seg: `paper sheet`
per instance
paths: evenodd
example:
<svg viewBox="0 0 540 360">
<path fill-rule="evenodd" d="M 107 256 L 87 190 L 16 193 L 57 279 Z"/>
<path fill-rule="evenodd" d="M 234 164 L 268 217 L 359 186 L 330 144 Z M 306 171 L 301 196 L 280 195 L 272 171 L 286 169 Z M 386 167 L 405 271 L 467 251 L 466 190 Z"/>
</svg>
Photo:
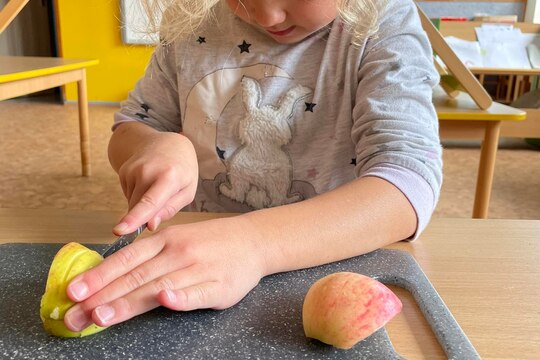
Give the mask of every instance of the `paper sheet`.
<svg viewBox="0 0 540 360">
<path fill-rule="evenodd" d="M 525 36 L 519 28 L 514 28 L 512 24 L 482 24 L 482 26 L 474 28 L 479 41 L 467 41 L 451 37 L 445 37 L 445 39 L 456 54 L 465 65 L 469 67 L 503 68 L 514 69 L 530 69 L 531 65 L 527 49 L 527 45 L 533 43 L 540 44 L 540 37 L 536 36 Z"/>
<path fill-rule="evenodd" d="M 444 38 L 449 45 L 456 54 L 461 61 L 468 67 L 482 67 L 484 62 L 481 50 L 478 42 L 474 41 L 467 41 L 455 37 L 449 36 Z"/>
<path fill-rule="evenodd" d="M 502 43 L 496 42 L 498 43 L 488 43 L 483 46 L 484 53 L 483 60 L 483 67 L 494 68 L 525 69 L 530 69 L 531 67 L 526 48 L 520 44 Z"/>
<path fill-rule="evenodd" d="M 482 24 L 482 27 L 476 27 L 475 30 L 479 44 L 483 47 L 487 43 L 500 42 L 507 43 L 512 42 L 521 41 L 521 36 L 522 34 L 520 28 L 514 28 L 512 24 Z"/>
</svg>

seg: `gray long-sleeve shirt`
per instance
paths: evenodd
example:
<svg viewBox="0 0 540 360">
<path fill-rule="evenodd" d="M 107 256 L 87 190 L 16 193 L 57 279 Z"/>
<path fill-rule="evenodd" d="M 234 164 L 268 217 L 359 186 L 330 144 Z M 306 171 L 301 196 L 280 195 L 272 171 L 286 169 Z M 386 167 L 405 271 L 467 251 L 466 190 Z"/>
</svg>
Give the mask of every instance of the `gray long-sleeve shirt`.
<svg viewBox="0 0 540 360">
<path fill-rule="evenodd" d="M 141 121 L 161 131 L 181 132 L 193 142 L 198 156 L 200 180 L 195 200 L 188 208 L 199 211 L 227 211 L 238 212 L 295 202 L 326 192 L 358 177 L 375 176 L 387 180 L 402 191 L 415 209 L 418 219 L 417 236 L 428 222 L 438 199 L 442 180 L 442 166 L 437 117 L 431 101 L 433 87 L 440 80 L 433 66 L 431 49 L 411 0 L 392 0 L 382 13 L 379 31 L 359 46 L 351 45 L 351 36 L 339 19 L 296 44 L 279 44 L 262 31 L 247 24 L 235 16 L 223 2 L 216 6 L 217 23 L 204 24 L 189 38 L 157 48 L 143 77 L 115 117 L 115 126 L 126 121 Z"/>
</svg>

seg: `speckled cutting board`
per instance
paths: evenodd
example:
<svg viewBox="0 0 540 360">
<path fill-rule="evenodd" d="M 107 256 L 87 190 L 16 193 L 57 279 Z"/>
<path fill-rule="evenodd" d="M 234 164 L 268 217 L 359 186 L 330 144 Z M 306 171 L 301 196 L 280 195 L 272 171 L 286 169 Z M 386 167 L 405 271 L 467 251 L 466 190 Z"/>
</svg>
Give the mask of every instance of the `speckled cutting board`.
<svg viewBox="0 0 540 360">
<path fill-rule="evenodd" d="M 88 337 L 76 339 L 62 339 L 49 336 L 44 332 L 39 316 L 40 298 L 44 291 L 48 270 L 54 256 L 62 245 L 56 244 L 0 244 L 0 359 L 9 359 L 228 359 L 401 359 L 394 349 L 384 328 L 345 352 L 304 337 L 301 316 L 302 303 L 309 287 L 318 279 L 333 272 L 350 271 L 373 277 L 384 283 L 404 287 L 412 293 L 449 358 L 458 359 L 479 359 L 479 356 L 415 260 L 407 253 L 395 250 L 381 250 L 349 260 L 304 270 L 274 275 L 264 278 L 258 286 L 236 306 L 222 311 L 204 310 L 182 313 L 160 308 Z M 104 249 L 100 246 L 88 246 L 99 251 Z"/>
</svg>

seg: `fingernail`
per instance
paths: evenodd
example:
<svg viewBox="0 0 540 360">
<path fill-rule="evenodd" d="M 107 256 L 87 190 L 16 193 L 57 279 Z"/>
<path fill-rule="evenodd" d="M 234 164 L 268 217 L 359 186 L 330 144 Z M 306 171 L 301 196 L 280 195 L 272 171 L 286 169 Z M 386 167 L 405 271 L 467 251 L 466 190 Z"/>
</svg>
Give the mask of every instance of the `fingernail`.
<svg viewBox="0 0 540 360">
<path fill-rule="evenodd" d="M 169 289 L 165 289 L 165 291 L 166 295 L 170 302 L 176 302 L 177 298 L 176 294 L 171 290 Z"/>
<path fill-rule="evenodd" d="M 82 330 L 85 328 L 91 323 L 91 319 L 88 318 L 83 311 L 78 310 L 73 312 L 66 316 L 66 319 L 70 329 L 73 331 L 77 332 Z"/>
<path fill-rule="evenodd" d="M 80 301 L 84 299 L 89 292 L 89 290 L 88 286 L 85 282 L 81 280 L 76 281 L 69 284 L 69 289 L 71 293 L 76 301 Z"/>
<path fill-rule="evenodd" d="M 159 226 L 161 222 L 161 218 L 160 217 L 156 217 L 155 220 L 155 224 L 154 226 L 156 230 Z"/>
<path fill-rule="evenodd" d="M 99 320 L 104 324 L 105 324 L 114 317 L 115 313 L 113 307 L 107 305 L 103 305 L 101 306 L 100 306 L 95 309 L 95 313 Z"/>
<path fill-rule="evenodd" d="M 113 232 L 117 233 L 121 233 L 128 228 L 129 225 L 127 223 L 123 222 L 117 225 L 113 228 Z"/>
</svg>

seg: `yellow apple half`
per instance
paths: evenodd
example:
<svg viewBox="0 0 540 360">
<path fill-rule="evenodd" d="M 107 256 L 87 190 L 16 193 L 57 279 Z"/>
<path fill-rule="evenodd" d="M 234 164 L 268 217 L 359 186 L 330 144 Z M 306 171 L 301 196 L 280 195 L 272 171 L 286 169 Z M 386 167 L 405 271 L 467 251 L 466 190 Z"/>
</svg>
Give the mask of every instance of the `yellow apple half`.
<svg viewBox="0 0 540 360">
<path fill-rule="evenodd" d="M 341 349 L 349 349 L 357 343 L 377 331 L 402 310 L 402 304 L 398 297 L 383 284 L 374 279 L 357 273 L 347 272 L 337 272 L 321 278 L 312 285 L 305 296 L 302 313 L 304 332 L 307 337 L 312 338 Z"/>
<path fill-rule="evenodd" d="M 79 274 L 95 266 L 103 261 L 103 257 L 98 253 L 76 242 L 72 242 L 63 246 L 55 256 L 51 265 L 48 276 L 45 292 L 41 300 L 40 313 L 40 317 L 43 323 L 45 330 L 48 334 L 60 337 L 82 337 L 96 333 L 105 329 L 94 324 L 91 325 L 79 332 L 72 332 L 65 327 L 63 319 L 67 310 L 72 307 L 75 303 L 69 299 L 66 293 L 67 286 L 72 279 Z"/>
</svg>

